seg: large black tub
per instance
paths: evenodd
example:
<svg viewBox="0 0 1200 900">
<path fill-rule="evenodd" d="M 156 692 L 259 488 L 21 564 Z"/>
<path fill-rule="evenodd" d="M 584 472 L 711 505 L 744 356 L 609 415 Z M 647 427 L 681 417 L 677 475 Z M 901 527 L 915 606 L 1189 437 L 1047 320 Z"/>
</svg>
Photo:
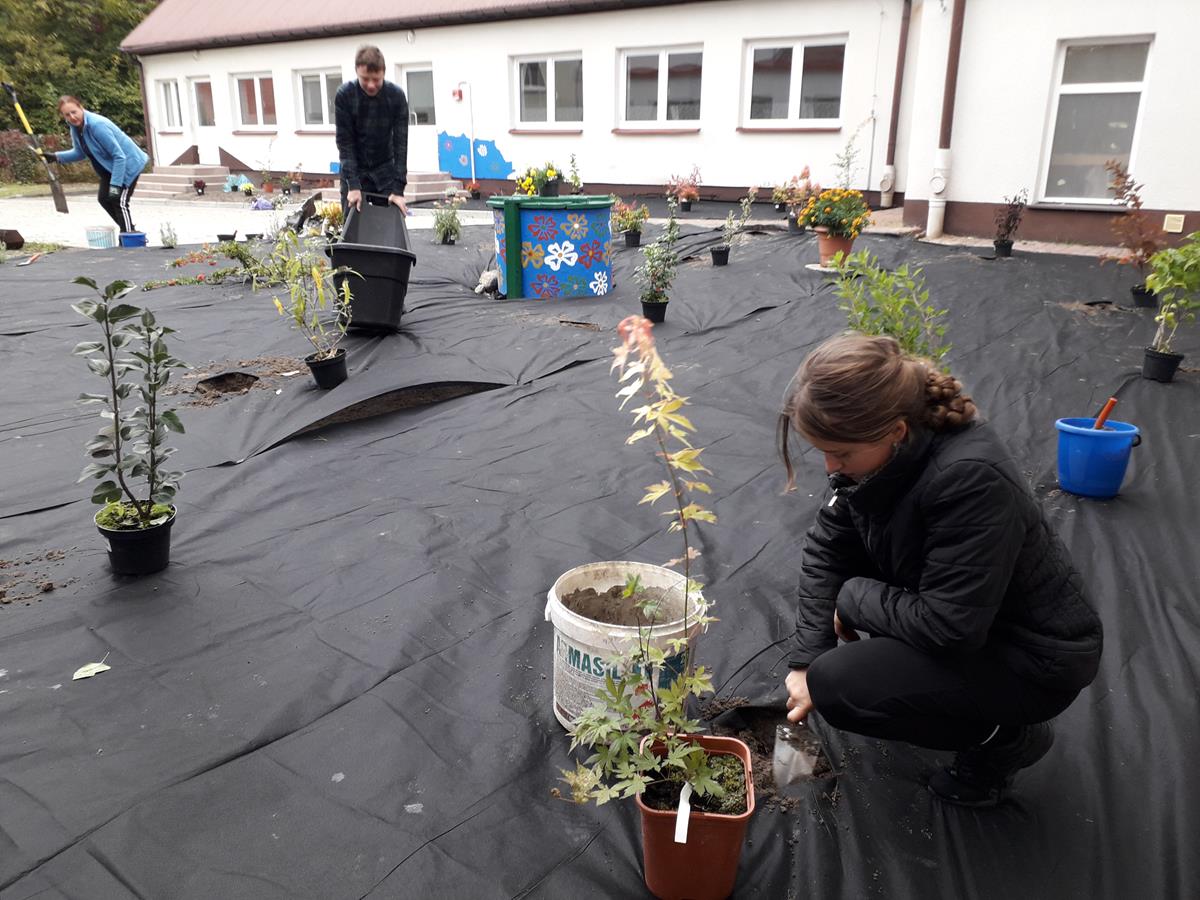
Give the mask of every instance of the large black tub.
<svg viewBox="0 0 1200 900">
<path fill-rule="evenodd" d="M 405 219 L 398 207 L 388 204 L 385 195 L 364 194 L 361 212 L 352 207 L 349 211 L 341 240 L 331 247 L 332 264 L 336 267 L 348 267 L 354 274 L 336 275 L 335 282 L 340 289 L 342 282 L 348 279 L 352 296 L 350 328 L 396 332 L 400 325 L 411 267 L 415 264 L 416 258 L 409 248 L 409 239 Z"/>
</svg>

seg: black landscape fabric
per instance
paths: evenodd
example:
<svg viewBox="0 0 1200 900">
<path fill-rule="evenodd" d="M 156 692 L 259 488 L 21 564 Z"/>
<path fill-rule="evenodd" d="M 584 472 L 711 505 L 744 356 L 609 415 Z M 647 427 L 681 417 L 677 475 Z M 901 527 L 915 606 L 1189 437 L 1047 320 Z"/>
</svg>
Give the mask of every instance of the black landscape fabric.
<svg viewBox="0 0 1200 900">
<path fill-rule="evenodd" d="M 496 300 L 470 292 L 488 255 L 486 230 L 471 228 L 458 248 L 422 247 L 400 335 L 349 340 L 351 379 L 328 394 L 278 364 L 268 386 L 180 410 L 188 431 L 175 458 L 185 469 L 169 569 L 137 581 L 110 576 L 85 485 L 73 485 L 95 417 L 70 402 L 89 380 L 71 345 L 91 335 L 67 304 L 82 296 L 71 276 L 162 278 L 155 252 L 57 253 L 28 268 L 0 267 L 0 350 L 5 358 L 0 527 L 0 727 L 0 900 L 80 898 L 642 897 L 640 835 L 631 803 L 579 809 L 550 795 L 570 755 L 551 708 L 553 630 L 542 614 L 549 585 L 568 567 L 605 559 L 662 562 L 680 553 L 655 511 L 637 505 L 642 486 L 662 477 L 646 446 L 624 446 L 631 416 L 618 410 L 608 359 L 616 322 L 637 309 L 632 250 L 618 256 L 615 295 L 587 301 Z M 748 827 L 736 897 L 1187 897 L 1200 890 L 1197 681 L 1200 640 L 1195 514 L 1200 427 L 1200 379 L 1188 369 L 1170 386 L 1142 380 L 1137 372 L 1153 314 L 1127 309 L 1129 275 L 1066 255 L 983 260 L 977 251 L 871 236 L 859 240 L 887 263 L 923 266 L 935 305 L 948 308 L 949 362 L 1007 443 L 1082 571 L 1107 633 L 1100 676 L 1057 722 L 1057 740 L 1047 759 L 1019 776 L 1011 802 L 981 813 L 939 805 L 923 782 L 947 755 L 835 732 L 813 717 L 836 770 L 785 811 L 761 805 Z M 658 341 L 706 448 L 719 523 L 702 531 L 700 572 L 719 618 L 698 646 L 726 701 L 743 697 L 748 708 L 725 714 L 780 718 L 799 544 L 825 491 L 817 455 L 800 457 L 800 490 L 786 497 L 772 436 L 782 392 L 806 350 L 845 325 L 809 237 L 760 233 L 734 249 L 728 269 L 709 267 L 710 232 L 694 234 Z M 266 299 L 234 286 L 195 286 L 136 294 L 179 333 L 178 355 L 211 371 L 238 371 L 240 361 L 305 355 Z M 1121 399 L 1113 418 L 1138 424 L 1144 435 L 1119 498 L 1098 503 L 1059 492 L 1055 475 L 1056 417 L 1093 415 L 1111 394 Z M 306 431 L 364 401 L 439 384 L 473 385 L 481 392 Z M 1183 326 L 1178 349 L 1200 359 L 1198 329 Z M 75 669 L 104 658 L 111 670 L 74 682 Z"/>
</svg>

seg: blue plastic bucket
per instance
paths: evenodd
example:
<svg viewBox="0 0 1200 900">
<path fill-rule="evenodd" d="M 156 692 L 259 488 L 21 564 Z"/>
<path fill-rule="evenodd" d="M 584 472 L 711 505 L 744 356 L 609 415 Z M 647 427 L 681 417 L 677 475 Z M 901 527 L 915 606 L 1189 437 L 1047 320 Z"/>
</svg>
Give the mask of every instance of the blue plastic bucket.
<svg viewBox="0 0 1200 900">
<path fill-rule="evenodd" d="M 147 243 L 145 234 L 140 232 L 120 232 L 120 247 L 127 248 L 145 247 Z"/>
<path fill-rule="evenodd" d="M 1058 468 L 1059 482 L 1062 489 L 1071 493 L 1092 498 L 1110 498 L 1116 496 L 1124 479 L 1132 449 L 1141 442 L 1139 429 L 1132 424 L 1109 420 L 1101 431 L 1093 429 L 1095 418 L 1062 418 L 1055 423 L 1058 434 Z"/>
</svg>

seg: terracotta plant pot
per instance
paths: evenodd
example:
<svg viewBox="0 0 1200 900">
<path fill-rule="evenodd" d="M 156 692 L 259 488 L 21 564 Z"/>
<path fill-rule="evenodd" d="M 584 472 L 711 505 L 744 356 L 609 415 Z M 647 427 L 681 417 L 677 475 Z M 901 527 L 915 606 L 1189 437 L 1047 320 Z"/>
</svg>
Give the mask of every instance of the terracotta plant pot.
<svg viewBox="0 0 1200 900">
<path fill-rule="evenodd" d="M 1147 347 L 1144 351 L 1144 357 L 1142 369 L 1143 378 L 1164 383 L 1173 382 L 1176 371 L 1184 358 L 1184 354 L 1166 353 Z"/>
<path fill-rule="evenodd" d="M 665 314 L 668 303 L 664 302 L 651 302 L 641 301 L 643 316 L 653 323 L 661 323 L 665 321 Z"/>
<path fill-rule="evenodd" d="M 826 227 L 819 226 L 814 228 L 818 235 L 820 266 L 829 266 L 838 252 L 849 255 L 853 246 L 854 238 L 831 235 Z"/>
<path fill-rule="evenodd" d="M 691 812 L 686 843 L 674 843 L 677 812 L 650 809 L 639 796 L 635 798 L 641 816 L 645 884 L 654 895 L 665 900 L 722 900 L 733 892 L 747 825 L 755 807 L 750 751 L 746 744 L 734 738 L 700 735 L 692 738 L 711 753 L 736 755 L 744 764 L 747 789 L 746 812 L 739 815 Z"/>
</svg>

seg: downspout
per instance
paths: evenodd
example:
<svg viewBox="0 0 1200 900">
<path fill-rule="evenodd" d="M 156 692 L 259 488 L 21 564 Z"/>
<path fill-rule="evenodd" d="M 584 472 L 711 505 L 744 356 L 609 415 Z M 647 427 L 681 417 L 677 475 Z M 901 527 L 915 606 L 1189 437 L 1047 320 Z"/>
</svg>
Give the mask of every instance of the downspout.
<svg viewBox="0 0 1200 900">
<path fill-rule="evenodd" d="M 948 53 L 938 149 L 935 155 L 930 185 L 926 231 L 926 238 L 942 237 L 948 191 L 948 184 L 951 168 L 951 135 L 962 38 L 963 24 L 966 0 L 951 0 L 954 4 Z"/>
<path fill-rule="evenodd" d="M 912 4 L 912 0 L 904 0 L 901 20 L 897 60 L 893 91 L 885 165 L 880 184 L 880 208 L 891 208 L 894 202 L 896 178 L 895 159 L 903 80 L 906 58 Z"/>
<path fill-rule="evenodd" d="M 157 157 L 154 144 L 154 136 L 150 123 L 148 98 L 146 87 L 144 71 L 140 57 L 131 53 L 138 70 L 141 94 L 143 105 L 143 117 L 145 132 L 145 138 L 146 150 L 149 157 L 149 164 L 152 168 L 156 163 Z"/>
</svg>

